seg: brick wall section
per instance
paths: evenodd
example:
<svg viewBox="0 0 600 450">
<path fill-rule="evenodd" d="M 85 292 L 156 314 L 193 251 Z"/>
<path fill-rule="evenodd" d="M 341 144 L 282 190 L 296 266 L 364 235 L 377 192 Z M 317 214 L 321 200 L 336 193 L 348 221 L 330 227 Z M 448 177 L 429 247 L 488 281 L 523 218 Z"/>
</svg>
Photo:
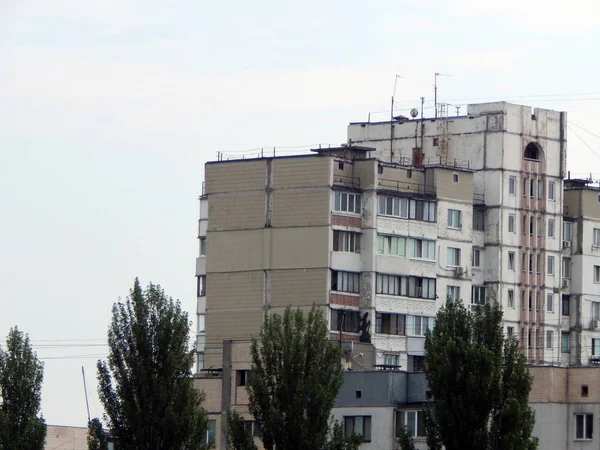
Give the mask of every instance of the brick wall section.
<svg viewBox="0 0 600 450">
<path fill-rule="evenodd" d="M 345 295 L 341 294 L 334 293 L 330 293 L 330 304 L 341 305 L 345 306 L 358 307 L 360 306 L 360 296 Z"/>
<path fill-rule="evenodd" d="M 228 192 L 234 192 L 260 190 L 264 190 L 266 183 L 266 170 L 267 160 L 259 160 L 255 161 L 245 161 L 210 163 L 205 165 L 205 193 L 210 194 Z"/>
<path fill-rule="evenodd" d="M 264 306 L 264 273 L 261 269 L 260 271 L 239 272 L 227 273 L 209 273 L 207 276 L 207 311 L 218 309 L 261 308 Z M 235 338 L 232 336 L 227 339 Z"/>
<path fill-rule="evenodd" d="M 244 229 L 261 228 L 265 226 L 266 208 L 266 202 L 265 191 L 240 194 L 233 194 L 209 196 L 208 231 L 214 231 Z"/>
<path fill-rule="evenodd" d="M 600 403 L 600 368 L 596 367 L 592 368 L 586 367 L 573 367 L 568 369 L 569 373 L 568 392 L 568 401 L 572 403 Z M 581 392 L 581 385 L 588 385 L 588 397 L 582 397 Z"/>
<path fill-rule="evenodd" d="M 283 270 L 275 270 L 271 271 L 271 307 L 285 307 L 291 304 L 295 306 L 310 306 L 314 304 L 321 305 L 327 303 L 327 281 L 328 269 L 305 269 Z"/>
<path fill-rule="evenodd" d="M 359 217 L 340 215 L 332 213 L 331 217 L 331 221 L 333 226 L 338 226 L 354 228 L 361 228 L 361 218 Z"/>
<path fill-rule="evenodd" d="M 222 378 L 196 378 L 194 381 L 194 387 L 199 390 L 204 391 L 205 399 L 202 406 L 209 412 L 221 412 L 221 386 Z"/>
<path fill-rule="evenodd" d="M 207 310 L 206 325 L 206 346 L 207 350 L 213 348 L 221 348 L 224 339 L 248 339 L 258 336 L 263 322 L 263 309 L 257 309 L 241 311 L 215 311 Z"/>
</svg>

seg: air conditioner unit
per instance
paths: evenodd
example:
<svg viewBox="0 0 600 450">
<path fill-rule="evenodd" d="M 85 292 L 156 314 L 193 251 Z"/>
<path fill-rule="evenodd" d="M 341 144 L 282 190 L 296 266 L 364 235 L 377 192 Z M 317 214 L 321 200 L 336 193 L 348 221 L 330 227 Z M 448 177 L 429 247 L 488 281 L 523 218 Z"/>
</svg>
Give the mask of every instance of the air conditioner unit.
<svg viewBox="0 0 600 450">
<path fill-rule="evenodd" d="M 563 240 L 563 248 L 566 249 L 571 247 L 571 241 L 569 241 L 565 240 L 564 242 Z"/>
<path fill-rule="evenodd" d="M 598 322 L 600 322 L 596 319 L 591 319 L 590 322 L 589 328 L 590 330 L 594 330 L 598 328 Z"/>
<path fill-rule="evenodd" d="M 562 287 L 565 288 L 569 288 L 570 286 L 570 279 L 568 278 L 563 278 L 562 281 Z"/>
</svg>

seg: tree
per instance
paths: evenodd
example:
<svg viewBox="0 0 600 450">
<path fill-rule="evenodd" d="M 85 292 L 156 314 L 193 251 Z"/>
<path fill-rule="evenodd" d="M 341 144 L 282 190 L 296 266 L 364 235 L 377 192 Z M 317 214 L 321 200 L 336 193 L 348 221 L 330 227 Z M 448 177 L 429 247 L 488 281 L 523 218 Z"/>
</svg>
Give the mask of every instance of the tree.
<svg viewBox="0 0 600 450">
<path fill-rule="evenodd" d="M 525 358 L 520 353 L 516 339 L 504 340 L 502 325 L 502 309 L 498 304 L 479 307 L 475 312 L 468 311 L 462 303 L 450 300 L 438 312 L 435 328 L 427 334 L 425 345 L 425 371 L 433 399 L 427 412 L 426 426 L 429 448 L 439 448 L 442 443 L 447 450 L 484 449 L 504 450 L 513 449 L 537 449 L 537 439 L 531 436 L 534 420 L 533 412 L 528 405 L 528 396 L 531 386 L 531 378 L 525 366 Z"/>
<path fill-rule="evenodd" d="M 16 327 L 10 329 L 6 344 L 6 350 L 0 349 L 0 450 L 42 450 L 45 444 L 46 430 L 45 420 L 39 415 L 41 400 L 41 387 L 43 379 L 43 363 L 39 361 L 30 344 L 29 337 Z"/>
<path fill-rule="evenodd" d="M 202 408 L 203 394 L 194 388 L 191 373 L 194 355 L 189 346 L 189 324 L 187 313 L 182 311 L 180 303 L 165 295 L 160 286 L 151 284 L 143 292 L 137 278 L 126 302 L 115 303 L 112 310 L 112 320 L 108 333 L 109 354 L 107 362 L 99 360 L 97 365 L 100 399 L 106 412 L 105 416 L 117 450 L 194 450 L 203 448 L 207 429 L 207 412 Z"/>
<path fill-rule="evenodd" d="M 331 427 L 331 440 L 325 445 L 325 450 L 358 450 L 360 445 L 364 442 L 362 436 L 354 432 L 348 438 L 345 433 L 343 425 L 338 421 L 334 421 Z"/>
<path fill-rule="evenodd" d="M 260 340 L 253 339 L 251 350 L 252 355 L 251 382 L 247 388 L 250 401 L 250 411 L 261 427 L 261 439 L 266 450 L 322 449 L 326 446 L 330 432 L 330 414 L 343 379 L 339 347 L 328 339 L 329 329 L 321 311 L 314 306 L 306 318 L 301 309 L 293 310 L 288 306 L 282 316 L 277 314 L 265 314 L 264 323 L 260 333 Z"/>
<path fill-rule="evenodd" d="M 399 425 L 397 428 L 398 442 L 398 447 L 402 450 L 415 450 L 414 442 L 413 442 L 412 438 L 409 433 L 407 428 L 403 425 Z"/>
<path fill-rule="evenodd" d="M 106 434 L 104 430 L 101 422 L 98 418 L 94 418 L 88 422 L 88 435 L 87 440 L 88 446 L 88 450 L 107 450 L 108 446 Z"/>
<path fill-rule="evenodd" d="M 232 450 L 257 450 L 257 447 L 251 434 L 247 432 L 245 422 L 236 410 L 228 411 L 227 416 L 227 420 L 228 428 L 227 428 L 229 448 Z"/>
</svg>

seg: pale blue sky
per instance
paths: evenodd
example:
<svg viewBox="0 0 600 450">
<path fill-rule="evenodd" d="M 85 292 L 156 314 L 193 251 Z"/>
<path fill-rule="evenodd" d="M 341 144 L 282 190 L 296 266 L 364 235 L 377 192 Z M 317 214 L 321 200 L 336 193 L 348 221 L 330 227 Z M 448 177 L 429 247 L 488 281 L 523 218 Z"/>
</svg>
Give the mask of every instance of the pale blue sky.
<svg viewBox="0 0 600 450">
<path fill-rule="evenodd" d="M 29 333 L 46 366 L 42 411 L 50 424 L 83 425 L 87 422 L 80 366 L 85 366 L 92 396 L 92 416 L 102 413 L 95 392 L 95 355 L 106 353 L 106 347 L 42 347 L 51 344 L 101 343 L 105 337 L 112 303 L 127 294 L 135 276 L 162 284 L 169 294 L 180 299 L 193 318 L 195 310 L 194 260 L 197 255 L 197 205 L 204 161 L 216 158 L 216 151 L 233 152 L 256 148 L 344 142 L 349 121 L 366 120 L 369 112 L 388 111 L 395 74 L 401 74 L 396 93 L 398 109 L 418 107 L 421 95 L 431 107 L 434 71 L 453 74 L 440 79 L 440 101 L 462 104 L 487 100 L 504 100 L 569 111 L 571 121 L 600 136 L 599 29 L 600 6 L 594 1 L 551 2 L 506 0 L 502 2 L 460 1 L 306 1 L 295 3 L 262 0 L 221 2 L 133 0 L 0 0 L 0 201 L 4 211 L 0 225 L 0 341 L 14 323 Z M 570 133 L 568 167 L 574 172 L 600 172 L 600 138 L 576 129 L 596 155 Z M 89 358 L 50 359 L 74 355 L 93 355 Z M 384 121 L 386 113 L 371 116 Z"/>
</svg>

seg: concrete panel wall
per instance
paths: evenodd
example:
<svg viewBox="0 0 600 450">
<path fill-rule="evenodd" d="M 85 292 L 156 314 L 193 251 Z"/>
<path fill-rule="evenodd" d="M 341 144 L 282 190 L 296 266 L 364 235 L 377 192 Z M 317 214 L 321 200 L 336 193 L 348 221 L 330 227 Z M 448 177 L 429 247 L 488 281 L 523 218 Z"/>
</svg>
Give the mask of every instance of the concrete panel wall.
<svg viewBox="0 0 600 450">
<path fill-rule="evenodd" d="M 207 258 L 210 263 L 207 268 L 210 273 L 221 272 L 252 271 L 264 269 L 265 265 L 263 258 L 264 236 L 264 229 L 249 230 L 209 232 L 207 238 Z"/>
<path fill-rule="evenodd" d="M 262 308 L 264 304 L 264 272 L 262 271 L 255 271 L 224 273 L 209 273 L 207 276 L 207 300 L 208 298 L 207 310 L 213 310 L 247 308 Z M 238 339 L 233 337 L 228 338 L 229 339 Z M 209 321 L 207 317 L 207 325 Z"/>
<path fill-rule="evenodd" d="M 209 208 L 208 231 L 243 229 L 261 228 L 265 226 L 266 203 L 266 199 L 264 191 L 260 192 L 256 192 L 242 193 L 231 195 L 223 195 L 211 196 L 209 199 Z"/>
<path fill-rule="evenodd" d="M 435 180 L 435 185 L 437 188 L 437 193 L 439 198 L 449 198 L 471 202 L 473 199 L 473 174 L 468 172 L 455 171 L 448 169 L 435 168 L 434 172 Z M 454 183 L 453 179 L 454 175 L 458 175 L 458 181 Z"/>
<path fill-rule="evenodd" d="M 248 339 L 258 336 L 263 320 L 263 309 L 239 311 L 217 311 L 207 310 L 206 325 L 207 348 L 222 347 L 223 340 L 230 339 Z"/>
<path fill-rule="evenodd" d="M 268 160 L 262 159 L 263 160 L 245 161 L 225 161 L 205 164 L 205 193 L 210 194 L 228 192 L 253 191 L 264 189 L 266 185 L 266 169 Z"/>
<path fill-rule="evenodd" d="M 305 187 L 327 186 L 331 184 L 330 179 L 331 167 L 333 163 L 333 158 L 315 155 L 308 157 L 284 158 L 273 160 L 273 189 L 283 189 Z M 344 175 L 350 175 L 350 170 Z M 349 170 L 351 165 L 348 165 Z"/>
<path fill-rule="evenodd" d="M 285 307 L 291 304 L 295 306 L 318 304 L 324 304 L 328 303 L 327 292 L 328 294 L 328 269 L 323 269 L 276 270 L 271 271 L 271 285 L 270 294 L 272 307 Z"/>
<path fill-rule="evenodd" d="M 274 227 L 271 231 L 271 241 L 270 245 L 271 257 L 271 267 L 275 269 L 300 268 L 327 267 L 329 262 L 330 238 L 330 230 L 328 226 L 322 227 L 303 227 L 280 229 Z"/>
<path fill-rule="evenodd" d="M 600 193 L 600 191 L 590 190 L 584 190 L 581 192 L 582 198 L 582 215 L 586 217 L 590 217 L 596 219 L 600 219 L 600 203 L 598 200 Z"/>
<path fill-rule="evenodd" d="M 330 205 L 330 192 L 329 188 L 322 188 L 324 189 L 283 191 L 273 191 L 273 202 L 272 225 L 273 227 L 329 225 L 331 208 Z"/>
<path fill-rule="evenodd" d="M 194 381 L 194 387 L 199 390 L 204 392 L 205 395 L 205 399 L 202 405 L 209 413 L 220 413 L 221 409 L 221 394 L 222 378 L 196 378 Z"/>
</svg>

